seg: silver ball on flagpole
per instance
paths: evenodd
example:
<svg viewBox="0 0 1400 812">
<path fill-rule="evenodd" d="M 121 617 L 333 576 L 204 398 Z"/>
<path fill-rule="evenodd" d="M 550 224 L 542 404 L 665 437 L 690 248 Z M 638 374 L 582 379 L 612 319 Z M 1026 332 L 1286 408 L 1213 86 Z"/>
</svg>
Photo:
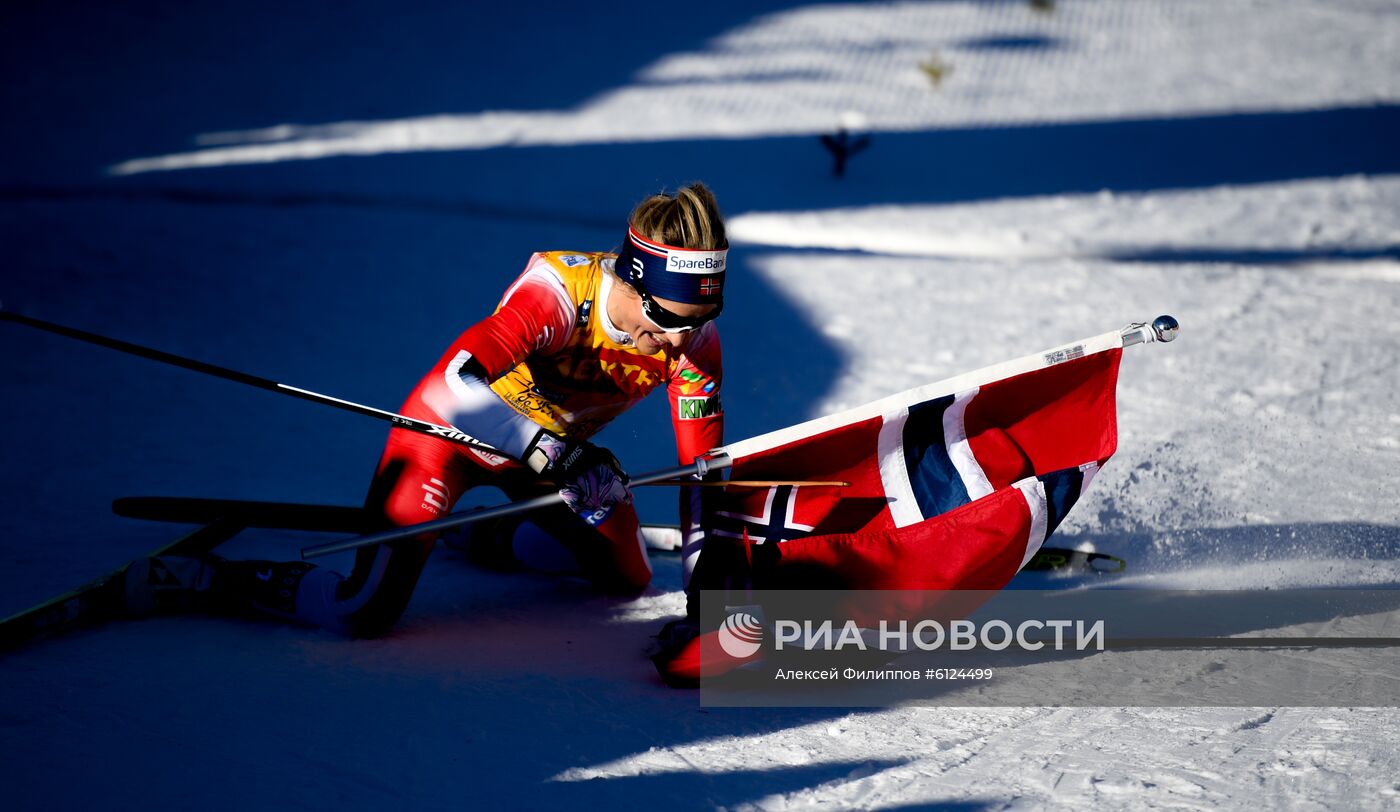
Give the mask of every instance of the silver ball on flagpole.
<svg viewBox="0 0 1400 812">
<path fill-rule="evenodd" d="M 1168 342 L 1172 341 L 1176 338 L 1179 331 L 1179 322 L 1173 317 L 1169 315 L 1161 315 L 1154 320 L 1152 324 L 1152 328 L 1158 341 L 1164 342 Z"/>
</svg>

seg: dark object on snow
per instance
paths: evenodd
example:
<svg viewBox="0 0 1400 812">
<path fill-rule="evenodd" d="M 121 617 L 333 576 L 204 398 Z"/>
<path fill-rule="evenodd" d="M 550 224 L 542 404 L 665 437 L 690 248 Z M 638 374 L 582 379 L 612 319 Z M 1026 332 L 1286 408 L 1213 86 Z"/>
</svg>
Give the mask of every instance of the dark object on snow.
<svg viewBox="0 0 1400 812">
<path fill-rule="evenodd" d="M 832 174 L 836 177 L 843 177 L 847 160 L 855 154 L 865 149 L 872 142 L 868 133 L 853 137 L 843 126 L 834 134 L 822 135 L 820 139 L 823 145 L 832 153 L 834 161 Z"/>
<path fill-rule="evenodd" d="M 89 583 L 0 621 L 0 652 L 12 651 L 36 639 L 52 636 L 114 620 L 132 617 L 128 604 L 126 579 L 130 565 L 124 566 Z M 148 557 L 171 556 L 202 556 L 243 529 L 240 525 L 223 521 L 215 521 L 151 552 Z M 147 563 L 147 555 L 136 562 Z"/>
<path fill-rule="evenodd" d="M 952 66 L 944 62 L 936 52 L 927 60 L 919 64 L 919 68 L 929 79 L 935 89 L 940 87 L 944 79 L 953 72 Z"/>
</svg>

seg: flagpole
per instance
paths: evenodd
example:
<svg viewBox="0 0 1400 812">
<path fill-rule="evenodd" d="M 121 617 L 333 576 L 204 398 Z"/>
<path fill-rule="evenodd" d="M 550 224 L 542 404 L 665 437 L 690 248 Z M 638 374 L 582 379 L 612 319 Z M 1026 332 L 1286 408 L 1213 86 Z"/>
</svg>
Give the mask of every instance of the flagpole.
<svg viewBox="0 0 1400 812">
<path fill-rule="evenodd" d="M 1168 315 L 1158 316 L 1152 323 L 1136 323 L 1018 358 L 917 387 L 842 411 L 728 444 L 718 449 L 736 459 L 753 455 L 801 438 L 837 428 L 854 421 L 876 418 L 914 403 L 962 392 L 1002 379 L 1035 371 L 1090 355 L 1142 343 L 1165 342 L 1174 340 L 1179 330 L 1178 320 Z"/>
<path fill-rule="evenodd" d="M 849 481 L 782 480 L 722 480 L 704 481 L 682 480 L 668 480 L 652 482 L 631 482 L 632 487 L 643 486 L 745 488 L 768 488 L 781 486 L 802 487 L 835 487 L 842 488 L 851 486 Z"/>
<path fill-rule="evenodd" d="M 1122 329 L 1123 347 L 1133 346 L 1138 344 L 1160 342 L 1164 343 L 1173 341 L 1179 333 L 1179 322 L 1173 316 L 1164 314 L 1157 317 L 1150 325 L 1144 322 L 1138 322 L 1127 325 Z"/>
</svg>

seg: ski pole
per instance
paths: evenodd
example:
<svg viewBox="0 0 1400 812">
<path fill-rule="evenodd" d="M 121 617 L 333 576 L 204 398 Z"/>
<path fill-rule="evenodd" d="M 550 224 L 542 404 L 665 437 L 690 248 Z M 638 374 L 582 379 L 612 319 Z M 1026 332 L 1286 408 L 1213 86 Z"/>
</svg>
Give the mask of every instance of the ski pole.
<svg viewBox="0 0 1400 812">
<path fill-rule="evenodd" d="M 249 374 L 109 337 L 5 311 L 0 308 L 0 320 L 12 322 L 129 354 L 266 390 L 388 421 L 397 427 L 420 433 L 432 435 L 478 451 L 503 456 L 499 450 L 464 433 L 453 427 L 434 424 L 391 412 L 302 389 Z"/>
<path fill-rule="evenodd" d="M 384 420 L 400 428 L 438 437 L 475 450 L 500 456 L 507 456 L 499 450 L 464 433 L 454 427 L 440 425 L 288 385 L 257 376 L 114 338 L 6 311 L 0 305 L 0 321 L 8 321 L 136 356 L 270 391 Z M 651 475 L 635 478 L 633 485 L 690 485 L 686 481 L 663 482 L 696 473 L 696 465 L 677 469 L 670 477 Z M 708 466 L 712 469 L 729 467 L 727 463 Z"/>
<path fill-rule="evenodd" d="M 421 523 L 329 543 L 303 548 L 300 554 L 304 560 L 331 554 L 375 545 L 490 519 L 522 513 L 562 503 L 563 499 L 559 493 L 553 492 L 536 497 L 498 506 L 462 512 Z M 704 476 L 706 472 L 731 467 L 732 461 L 726 454 L 713 457 L 702 457 L 690 465 L 643 474 L 632 478 L 630 484 L 636 486 L 691 476 Z M 667 484 L 686 485 L 692 483 L 674 482 Z"/>
<path fill-rule="evenodd" d="M 630 486 L 655 486 L 659 487 L 670 486 L 703 487 L 734 488 L 769 488 L 782 486 L 801 487 L 849 487 L 851 483 L 847 481 L 787 480 L 732 480 L 692 481 L 677 480 L 673 481 L 654 481 L 644 482 L 631 481 Z"/>
</svg>

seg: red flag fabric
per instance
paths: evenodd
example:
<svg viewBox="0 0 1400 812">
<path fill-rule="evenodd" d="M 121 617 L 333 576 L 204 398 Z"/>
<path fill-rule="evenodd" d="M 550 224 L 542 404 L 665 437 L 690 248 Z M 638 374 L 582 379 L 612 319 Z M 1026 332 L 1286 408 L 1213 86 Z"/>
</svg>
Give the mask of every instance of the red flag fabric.
<svg viewBox="0 0 1400 812">
<path fill-rule="evenodd" d="M 707 513 L 705 547 L 726 547 L 725 539 L 750 538 L 755 544 L 748 582 L 753 588 L 938 589 L 1000 589 L 1036 553 L 1117 447 L 1115 389 L 1123 337 L 1113 332 L 903 393 L 845 412 L 721 448 L 734 460 L 731 479 L 847 480 L 849 487 L 776 487 L 754 490 L 726 489 Z M 704 582 L 708 553 L 699 558 L 695 588 L 709 588 Z M 714 554 L 731 570 L 740 560 Z"/>
</svg>

